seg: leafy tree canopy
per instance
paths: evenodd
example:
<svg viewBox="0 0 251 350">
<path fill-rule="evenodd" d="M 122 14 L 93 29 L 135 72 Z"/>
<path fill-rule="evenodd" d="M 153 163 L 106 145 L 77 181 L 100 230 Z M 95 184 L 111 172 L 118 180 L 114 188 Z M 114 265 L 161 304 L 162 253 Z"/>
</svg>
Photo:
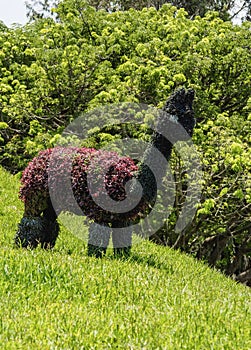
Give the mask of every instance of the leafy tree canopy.
<svg viewBox="0 0 251 350">
<path fill-rule="evenodd" d="M 189 1 L 181 0 L 171 0 L 167 1 L 163 0 L 118 0 L 114 1 L 102 0 L 87 0 L 87 3 L 92 6 L 97 10 L 105 10 L 108 12 L 121 11 L 125 11 L 133 8 L 137 10 L 141 10 L 144 8 L 154 7 L 158 10 L 165 4 L 170 4 L 178 8 L 184 8 L 188 13 L 191 18 L 193 18 L 198 15 L 203 16 L 209 11 L 218 11 L 221 18 L 225 20 L 236 17 L 241 13 L 245 13 L 244 19 L 250 20 L 251 8 L 250 0 L 243 0 L 239 1 L 235 0 L 193 0 Z M 61 0 L 30 0 L 26 1 L 27 13 L 28 17 L 32 19 L 36 18 L 40 18 L 50 14 L 53 7 L 57 7 Z M 76 5 L 79 0 L 75 0 Z"/>
</svg>

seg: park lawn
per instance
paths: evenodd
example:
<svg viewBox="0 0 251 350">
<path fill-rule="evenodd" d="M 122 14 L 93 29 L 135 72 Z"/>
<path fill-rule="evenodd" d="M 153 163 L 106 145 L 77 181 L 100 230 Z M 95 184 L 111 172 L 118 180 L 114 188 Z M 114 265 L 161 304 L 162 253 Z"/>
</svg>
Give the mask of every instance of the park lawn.
<svg viewBox="0 0 251 350">
<path fill-rule="evenodd" d="M 158 246 L 146 241 L 134 246 L 131 257 L 127 260 L 114 259 L 111 252 L 103 259 L 89 258 L 86 254 L 86 243 L 63 228 L 53 251 L 16 249 L 13 245 L 13 239 L 18 222 L 22 215 L 23 205 L 18 199 L 19 176 L 12 176 L 0 168 L 0 331 L 0 339 L 1 349 L 68 349 L 185 349 L 212 350 L 225 349 L 251 349 L 251 289 L 235 282 L 191 257 L 168 248 Z"/>
</svg>

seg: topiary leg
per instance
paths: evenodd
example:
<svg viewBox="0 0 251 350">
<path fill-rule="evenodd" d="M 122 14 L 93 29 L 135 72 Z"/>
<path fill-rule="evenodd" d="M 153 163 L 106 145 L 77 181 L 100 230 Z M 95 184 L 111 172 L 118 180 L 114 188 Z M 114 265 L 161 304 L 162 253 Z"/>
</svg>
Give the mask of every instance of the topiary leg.
<svg viewBox="0 0 251 350">
<path fill-rule="evenodd" d="M 128 227 L 120 228 L 113 227 L 112 232 L 112 236 L 114 255 L 117 257 L 124 257 L 126 258 L 130 256 L 131 249 L 132 243 L 132 229 L 129 225 Z"/>
<path fill-rule="evenodd" d="M 46 220 L 46 224 L 44 228 L 44 238 L 41 242 L 41 244 L 42 248 L 46 249 L 50 249 L 54 247 L 59 233 L 59 225 L 57 221 L 54 222 Z"/>
<path fill-rule="evenodd" d="M 28 248 L 36 248 L 37 246 L 44 238 L 45 223 L 43 218 L 39 217 L 23 217 L 20 222 L 18 226 L 18 230 L 15 236 L 14 240 L 16 245 L 20 247 Z"/>
<path fill-rule="evenodd" d="M 59 232 L 59 225 L 57 221 L 57 215 L 54 209 L 50 200 L 48 202 L 48 206 L 45 211 L 44 209 L 43 215 L 44 223 L 45 223 L 44 228 L 44 237 L 41 243 L 42 248 L 47 249 L 53 248 L 55 245 Z"/>
<path fill-rule="evenodd" d="M 106 252 L 107 247 L 109 243 L 110 236 L 111 230 L 110 228 L 106 226 L 102 226 L 95 223 L 92 223 L 89 228 L 88 248 L 87 252 L 88 256 L 94 256 L 98 258 L 102 257 Z"/>
</svg>

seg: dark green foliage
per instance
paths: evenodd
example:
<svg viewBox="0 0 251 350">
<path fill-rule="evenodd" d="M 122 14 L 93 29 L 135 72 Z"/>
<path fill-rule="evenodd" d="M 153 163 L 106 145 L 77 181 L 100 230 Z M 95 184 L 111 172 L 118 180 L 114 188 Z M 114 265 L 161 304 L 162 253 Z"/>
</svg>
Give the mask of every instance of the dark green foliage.
<svg viewBox="0 0 251 350">
<path fill-rule="evenodd" d="M 170 96 L 157 119 L 156 124 L 156 132 L 154 133 L 152 141 L 146 150 L 144 154 L 137 178 L 141 184 L 143 189 L 143 198 L 152 205 L 154 204 L 157 192 L 157 185 L 160 185 L 167 172 L 167 165 L 170 159 L 173 145 L 175 142 L 188 140 L 192 135 L 195 124 L 194 114 L 192 106 L 194 98 L 194 91 L 192 90 L 179 89 Z M 157 149 L 164 158 L 165 162 L 160 158 L 156 152 Z"/>
</svg>

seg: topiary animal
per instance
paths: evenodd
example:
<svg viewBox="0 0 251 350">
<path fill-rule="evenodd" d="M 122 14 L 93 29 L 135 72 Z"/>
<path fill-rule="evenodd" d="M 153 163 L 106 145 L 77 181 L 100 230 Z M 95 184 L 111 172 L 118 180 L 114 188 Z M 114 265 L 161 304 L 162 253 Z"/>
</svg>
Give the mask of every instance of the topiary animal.
<svg viewBox="0 0 251 350">
<path fill-rule="evenodd" d="M 171 155 L 173 145 L 176 141 L 188 139 L 192 134 L 195 124 L 194 113 L 192 107 L 194 96 L 193 89 L 186 90 L 182 88 L 173 93 L 167 101 L 157 120 L 156 130 L 153 136 L 151 145 L 146 149 L 142 162 L 138 167 L 130 157 L 120 157 L 117 153 L 90 148 L 62 147 L 41 151 L 28 165 L 24 171 L 21 180 L 20 197 L 26 207 L 15 237 L 15 242 L 18 246 L 35 248 L 39 243 L 44 248 L 54 247 L 59 231 L 59 226 L 57 222 L 57 218 L 60 212 L 65 210 L 74 212 L 77 203 L 83 214 L 93 221 L 89 229 L 88 254 L 100 257 L 106 252 L 111 232 L 112 236 L 115 255 L 129 255 L 132 242 L 132 235 L 131 224 L 138 220 L 138 216 L 148 212 L 155 202 L 157 189 L 156 183 L 161 181 L 166 172 L 166 164 L 160 164 L 156 162 L 154 150 L 158 149 L 168 162 Z M 125 187 L 128 181 L 136 177 L 142 188 L 142 195 L 140 201 L 134 209 L 124 213 L 116 213 L 104 209 L 96 204 L 95 197 L 99 197 L 105 191 L 116 203 L 124 200 L 127 196 Z M 109 159 L 109 169 L 102 180 L 103 184 L 102 188 L 97 188 L 96 194 L 89 192 L 87 176 L 97 177 L 97 184 L 100 180 L 98 168 L 105 168 L 105 164 Z M 68 179 L 65 175 L 65 165 L 72 161 L 70 178 L 73 197 L 64 192 L 64 188 Z M 57 193 L 57 212 L 55 211 L 50 198 L 51 191 Z M 133 185 L 130 190 L 132 196 L 137 192 L 137 188 Z M 153 173 L 158 174 L 158 179 L 154 177 Z M 53 156 L 53 167 L 50 166 Z"/>
</svg>

